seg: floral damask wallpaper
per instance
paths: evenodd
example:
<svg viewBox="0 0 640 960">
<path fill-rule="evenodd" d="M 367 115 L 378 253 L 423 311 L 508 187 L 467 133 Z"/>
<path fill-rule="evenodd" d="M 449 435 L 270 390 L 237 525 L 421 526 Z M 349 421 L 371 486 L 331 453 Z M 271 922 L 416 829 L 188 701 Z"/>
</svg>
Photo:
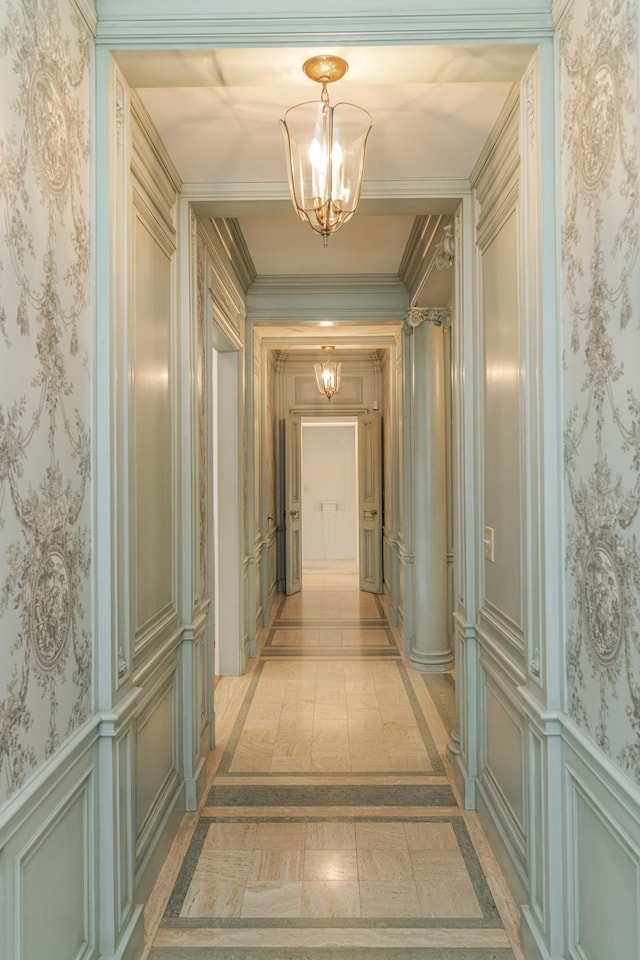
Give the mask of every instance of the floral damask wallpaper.
<svg viewBox="0 0 640 960">
<path fill-rule="evenodd" d="M 568 621 L 567 677 L 571 716 L 618 766 L 640 783 L 640 387 L 639 126 L 638 93 L 638 5 L 636 0 L 573 0 L 559 26 L 562 135 L 563 266 L 565 341 L 565 460 L 567 523 Z"/>
<path fill-rule="evenodd" d="M 88 333 L 89 321 L 89 38 L 70 0 L 8 0 L 0 5 L 0 437 L 0 804 L 16 791 L 29 775 L 87 718 L 91 698 L 89 475 L 90 470 Z"/>
</svg>

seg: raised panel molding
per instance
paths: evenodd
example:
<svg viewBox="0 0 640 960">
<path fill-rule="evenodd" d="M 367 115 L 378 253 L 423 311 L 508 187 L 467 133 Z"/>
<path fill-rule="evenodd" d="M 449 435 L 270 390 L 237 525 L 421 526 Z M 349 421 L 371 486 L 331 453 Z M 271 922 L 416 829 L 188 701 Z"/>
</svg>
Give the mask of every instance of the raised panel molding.
<svg viewBox="0 0 640 960">
<path fill-rule="evenodd" d="M 94 801 L 91 780 L 93 771 L 88 771 L 71 792 L 67 794 L 16 858 L 15 866 L 17 877 L 15 909 L 20 922 L 16 938 L 15 960 L 31 960 L 35 957 L 54 957 L 58 960 L 81 960 L 92 955 L 95 949 L 95 853 L 89 835 L 94 825 Z M 33 916 L 38 916 L 38 923 L 33 923 Z"/>
<path fill-rule="evenodd" d="M 155 833 L 159 828 L 164 815 L 174 798 L 174 793 L 180 782 L 179 769 L 179 732 L 177 663 L 174 655 L 146 695 L 134 723 L 134 771 L 135 797 L 136 871 L 140 867 L 153 842 Z"/>
<path fill-rule="evenodd" d="M 481 663 L 480 727 L 484 732 L 479 759 L 480 790 L 507 847 L 523 883 L 527 886 L 528 861 L 527 786 L 525 726 L 524 716 L 515 699 L 515 690 L 511 691 L 507 682 L 500 675 L 496 667 L 483 657 Z"/>
<path fill-rule="evenodd" d="M 568 803 L 567 858 L 569 875 L 568 944 L 571 957 L 577 960 L 599 960 L 603 957 L 640 957 L 640 849 L 637 830 L 633 838 L 621 828 L 608 807 L 604 805 L 570 766 L 567 771 L 568 787 Z"/>
<path fill-rule="evenodd" d="M 0 812 L 0 957 L 15 960 L 31 960 L 35 957 L 78 960 L 95 956 L 97 948 L 97 911 L 98 841 L 96 751 L 99 718 L 94 715 L 37 773 L 32 779 Z M 33 916 L 38 916 L 42 922 L 34 925 Z"/>
</svg>

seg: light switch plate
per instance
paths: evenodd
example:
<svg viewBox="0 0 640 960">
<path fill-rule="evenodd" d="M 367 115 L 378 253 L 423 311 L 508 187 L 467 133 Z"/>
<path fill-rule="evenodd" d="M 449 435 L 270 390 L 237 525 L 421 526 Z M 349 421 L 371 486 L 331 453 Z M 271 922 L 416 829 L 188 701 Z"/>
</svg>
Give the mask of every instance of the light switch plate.
<svg viewBox="0 0 640 960">
<path fill-rule="evenodd" d="M 493 527 L 488 526 L 484 526 L 484 554 L 486 559 L 491 562 L 494 562 L 495 558 L 494 551 L 494 536 L 495 532 Z"/>
</svg>

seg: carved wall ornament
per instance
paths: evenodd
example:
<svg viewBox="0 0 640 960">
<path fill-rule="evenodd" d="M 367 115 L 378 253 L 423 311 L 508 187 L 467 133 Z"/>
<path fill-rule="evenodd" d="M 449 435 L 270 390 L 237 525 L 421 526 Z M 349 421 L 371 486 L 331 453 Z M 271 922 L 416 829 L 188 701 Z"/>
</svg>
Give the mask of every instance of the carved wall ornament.
<svg viewBox="0 0 640 960">
<path fill-rule="evenodd" d="M 116 143 L 116 149 L 119 156 L 121 155 L 123 143 L 123 134 L 125 114 L 125 92 L 122 84 L 118 78 L 116 82 L 115 109 Z"/>
<path fill-rule="evenodd" d="M 69 582 L 69 574 L 64 556 L 57 549 L 53 548 L 48 550 L 35 573 L 32 591 L 30 618 L 30 635 L 32 651 L 37 662 L 41 669 L 47 672 L 51 671 L 66 651 L 71 618 L 71 594 Z"/>
<path fill-rule="evenodd" d="M 436 269 L 441 271 L 452 267 L 455 255 L 455 240 L 453 234 L 453 224 L 447 224 L 444 228 L 444 235 L 441 241 L 436 244 L 436 252 L 434 262 Z"/>
<path fill-rule="evenodd" d="M 607 63 L 602 63 L 593 70 L 585 89 L 579 135 L 581 147 L 580 154 L 580 171 L 584 185 L 590 190 L 595 189 L 607 171 L 614 146 L 617 117 L 617 100 L 613 72 Z"/>
<path fill-rule="evenodd" d="M 47 72 L 39 71 L 32 76 L 29 100 L 29 122 L 32 140 L 35 146 L 35 154 L 39 164 L 41 174 L 50 190 L 56 193 L 61 193 L 66 189 L 70 171 L 68 124 L 62 97 L 53 78 Z"/>
<path fill-rule="evenodd" d="M 531 69 L 526 77 L 524 86 L 526 103 L 526 108 L 528 131 L 528 141 L 530 150 L 534 149 L 536 136 L 536 94 L 535 75 Z"/>
<path fill-rule="evenodd" d="M 424 322 L 428 322 L 440 327 L 450 325 L 451 321 L 452 312 L 450 307 L 427 307 L 423 308 L 415 307 L 410 307 L 407 314 L 406 321 L 406 325 L 409 332 L 418 327 Z"/>
<path fill-rule="evenodd" d="M 592 653 L 602 666 L 606 666 L 616 659 L 620 648 L 623 618 L 622 613 L 622 596 L 615 562 L 604 545 L 596 544 L 588 555 L 585 566 L 584 591 L 583 601 L 588 629 L 588 637 Z"/>
</svg>

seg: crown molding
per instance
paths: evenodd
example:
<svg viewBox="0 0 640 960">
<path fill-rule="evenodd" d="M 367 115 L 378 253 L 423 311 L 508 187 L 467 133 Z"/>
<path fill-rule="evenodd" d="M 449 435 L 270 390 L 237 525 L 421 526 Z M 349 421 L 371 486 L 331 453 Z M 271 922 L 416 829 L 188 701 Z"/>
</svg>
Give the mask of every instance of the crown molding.
<svg viewBox="0 0 640 960">
<path fill-rule="evenodd" d="M 247 214 L 255 211 L 257 205 L 272 206 L 274 213 L 280 211 L 282 205 L 289 206 L 291 202 L 288 181 L 182 182 L 181 197 L 197 206 L 199 216 L 235 216 L 236 205 L 246 203 L 252 205 L 246 210 Z M 364 180 L 359 208 L 363 212 L 371 202 L 390 200 L 425 200 L 425 208 L 420 210 L 412 209 L 415 213 L 454 213 L 462 198 L 472 195 L 468 178 L 416 178 L 397 180 Z M 224 204 L 234 204 L 231 214 L 225 210 Z M 269 209 L 260 211 L 268 214 Z"/>
<path fill-rule="evenodd" d="M 307 12 L 299 10 L 303 3 L 282 0 L 273 15 L 266 16 L 258 3 L 240 3 L 236 0 L 219 0 L 214 11 L 211 3 L 204 0 L 183 0 L 178 9 L 172 0 L 136 0 L 135 5 L 128 0 L 98 0 L 98 42 L 104 45 L 121 47 L 158 43 L 173 47 L 186 46 L 197 48 L 235 45 L 264 46 L 303 45 L 338 42 L 342 45 L 422 43 L 463 43 L 467 42 L 539 40 L 552 35 L 551 0 L 531 0 L 517 4 L 510 0 L 453 0 L 448 4 L 433 1 L 427 10 L 419 0 L 403 0 L 402 9 L 389 12 L 387 3 L 370 3 L 377 11 L 366 13 L 344 11 L 344 5 L 319 12 L 315 3 Z"/>
<path fill-rule="evenodd" d="M 259 277 L 253 283 L 247 295 L 247 316 L 253 323 L 280 320 L 296 320 L 302 322 L 312 320 L 330 320 L 336 322 L 343 320 L 390 321 L 404 320 L 409 303 L 408 291 L 397 275 L 337 275 L 331 276 L 298 275 Z"/>
<path fill-rule="evenodd" d="M 94 0 L 72 0 L 73 4 L 92 36 L 96 36 L 98 17 Z"/>
</svg>

